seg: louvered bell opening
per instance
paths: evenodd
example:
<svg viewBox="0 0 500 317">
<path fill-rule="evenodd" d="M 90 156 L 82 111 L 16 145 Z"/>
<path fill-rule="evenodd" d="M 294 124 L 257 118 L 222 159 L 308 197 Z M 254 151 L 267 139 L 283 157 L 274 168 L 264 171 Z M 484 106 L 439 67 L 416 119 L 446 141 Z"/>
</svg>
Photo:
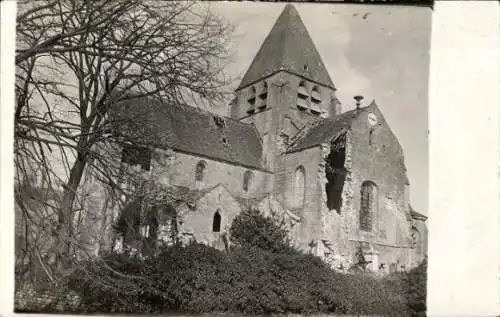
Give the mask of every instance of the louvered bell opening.
<svg viewBox="0 0 500 317">
<path fill-rule="evenodd" d="M 248 107 L 247 113 L 250 114 L 254 113 L 255 112 L 256 96 L 256 91 L 255 87 L 252 87 L 249 93 L 248 99 L 247 100 L 249 108 Z"/>
<path fill-rule="evenodd" d="M 259 110 L 265 109 L 267 106 L 267 98 L 268 96 L 267 85 L 264 81 L 264 84 L 262 88 L 262 90 L 259 95 L 259 107 L 258 105 Z"/>
<path fill-rule="evenodd" d="M 308 108 L 307 101 L 307 100 L 299 98 L 297 100 L 297 108 L 302 111 L 307 109 Z"/>
<path fill-rule="evenodd" d="M 317 90 L 313 90 L 311 97 L 311 100 L 315 103 L 320 104 L 322 100 L 320 95 L 318 91 Z"/>
<path fill-rule="evenodd" d="M 251 96 L 248 100 L 248 105 L 249 107 L 247 111 L 248 114 L 251 114 L 255 112 L 255 104 L 256 100 L 255 96 Z"/>
<path fill-rule="evenodd" d="M 260 103 L 258 108 L 261 110 L 266 108 L 267 106 L 267 98 L 263 99 L 262 100 L 261 98 Z"/>
<path fill-rule="evenodd" d="M 317 115 L 321 114 L 321 109 L 319 105 L 313 102 L 312 102 L 310 106 L 310 112 L 315 115 Z"/>
<path fill-rule="evenodd" d="M 266 99 L 267 97 L 268 92 L 267 91 L 267 87 L 264 87 L 264 90 L 259 94 L 259 98 L 262 99 Z"/>
<path fill-rule="evenodd" d="M 249 102 L 249 107 L 247 111 L 247 114 L 251 114 L 255 113 L 255 99 L 253 104 Z"/>
<path fill-rule="evenodd" d="M 297 94 L 298 92 L 298 97 L 301 99 L 308 99 L 309 97 L 309 93 L 308 93 L 306 88 L 303 86 L 299 86 L 298 90 Z"/>
</svg>

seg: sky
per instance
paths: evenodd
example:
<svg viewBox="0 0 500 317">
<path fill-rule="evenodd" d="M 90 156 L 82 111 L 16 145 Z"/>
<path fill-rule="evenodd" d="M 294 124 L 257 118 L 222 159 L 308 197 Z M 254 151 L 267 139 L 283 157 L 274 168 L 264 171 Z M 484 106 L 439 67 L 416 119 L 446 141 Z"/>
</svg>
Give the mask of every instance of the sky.
<svg viewBox="0 0 500 317">
<path fill-rule="evenodd" d="M 311 3 L 295 3 L 295 7 L 299 13 L 315 44 L 337 89 L 337 96 L 342 103 L 344 111 L 354 107 L 353 95 L 363 95 L 366 106 L 374 99 L 403 147 L 411 188 L 410 198 L 413 209 L 427 215 L 428 205 L 428 98 L 429 57 L 432 11 L 425 7 Z M 235 28 L 230 49 L 232 54 L 226 70 L 232 79 L 231 87 L 236 88 L 262 43 L 286 4 L 281 3 L 238 2 L 210 2 L 210 9 L 228 20 Z"/>
</svg>

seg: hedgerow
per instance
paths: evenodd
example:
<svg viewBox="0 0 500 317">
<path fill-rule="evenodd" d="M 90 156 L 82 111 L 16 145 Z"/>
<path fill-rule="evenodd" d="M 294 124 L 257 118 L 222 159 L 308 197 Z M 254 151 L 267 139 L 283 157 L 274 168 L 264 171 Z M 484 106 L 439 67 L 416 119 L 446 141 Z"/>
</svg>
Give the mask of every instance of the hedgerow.
<svg viewBox="0 0 500 317">
<path fill-rule="evenodd" d="M 425 311 L 425 267 L 421 266 L 407 274 L 394 274 L 383 278 L 366 275 L 344 274 L 333 271 L 318 257 L 297 251 L 291 252 L 285 240 L 271 242 L 264 239 L 241 239 L 229 253 L 196 243 L 183 246 L 178 245 L 166 248 L 156 256 L 148 259 L 112 254 L 87 263 L 72 275 L 68 283 L 72 289 L 79 292 L 86 308 L 98 312 L 132 312 L 163 313 L 168 312 L 205 313 L 226 312 L 256 314 L 275 313 L 319 313 L 390 315 L 416 315 Z M 260 217 L 254 223 L 269 225 L 259 213 L 248 213 L 244 216 Z M 271 228 L 259 232 L 272 232 L 273 237 L 280 236 Z M 239 225 L 249 228 L 248 224 L 240 221 Z M 233 240 L 236 230 L 232 230 Z"/>
</svg>

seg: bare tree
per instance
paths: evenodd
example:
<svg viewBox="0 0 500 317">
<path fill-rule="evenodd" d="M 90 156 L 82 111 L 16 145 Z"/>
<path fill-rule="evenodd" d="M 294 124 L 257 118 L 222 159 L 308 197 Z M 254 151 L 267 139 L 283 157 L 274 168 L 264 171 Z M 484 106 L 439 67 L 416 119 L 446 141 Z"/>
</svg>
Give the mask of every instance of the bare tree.
<svg viewBox="0 0 500 317">
<path fill-rule="evenodd" d="M 60 184 L 61 198 L 57 208 L 57 226 L 53 232 L 58 240 L 57 250 L 61 258 L 69 258 L 75 238 L 74 216 L 84 202 L 78 190 L 86 173 L 113 190 L 117 189 L 116 149 L 124 140 L 111 132 L 118 119 L 110 116 L 111 109 L 122 102 L 134 99 L 154 98 L 166 107 L 173 103 L 183 103 L 194 100 L 211 104 L 223 99 L 222 89 L 226 84 L 222 64 L 232 28 L 202 5 L 192 2 L 125 0 L 46 0 L 20 2 L 18 10 L 16 64 L 15 155 L 16 178 L 27 183 L 34 167 L 40 170 L 46 187 L 55 188 Z M 28 210 L 21 195 L 17 195 L 16 203 L 24 210 Z"/>
</svg>

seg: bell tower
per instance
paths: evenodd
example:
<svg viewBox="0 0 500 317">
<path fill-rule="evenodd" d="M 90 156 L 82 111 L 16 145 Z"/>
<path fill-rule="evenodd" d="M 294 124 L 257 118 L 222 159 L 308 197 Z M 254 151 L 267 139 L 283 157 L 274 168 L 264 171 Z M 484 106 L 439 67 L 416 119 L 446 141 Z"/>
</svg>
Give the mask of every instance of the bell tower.
<svg viewBox="0 0 500 317">
<path fill-rule="evenodd" d="M 309 122 L 323 118 L 334 116 L 339 113 L 339 103 L 335 95 L 336 89 L 312 40 L 295 7 L 291 4 L 287 4 L 264 41 L 235 92 L 236 100 L 231 107 L 231 118 L 254 124 L 259 133 L 263 143 L 263 157 L 264 165 L 273 172 L 276 156 L 283 152 L 289 139 L 295 135 L 303 126 Z"/>
</svg>

